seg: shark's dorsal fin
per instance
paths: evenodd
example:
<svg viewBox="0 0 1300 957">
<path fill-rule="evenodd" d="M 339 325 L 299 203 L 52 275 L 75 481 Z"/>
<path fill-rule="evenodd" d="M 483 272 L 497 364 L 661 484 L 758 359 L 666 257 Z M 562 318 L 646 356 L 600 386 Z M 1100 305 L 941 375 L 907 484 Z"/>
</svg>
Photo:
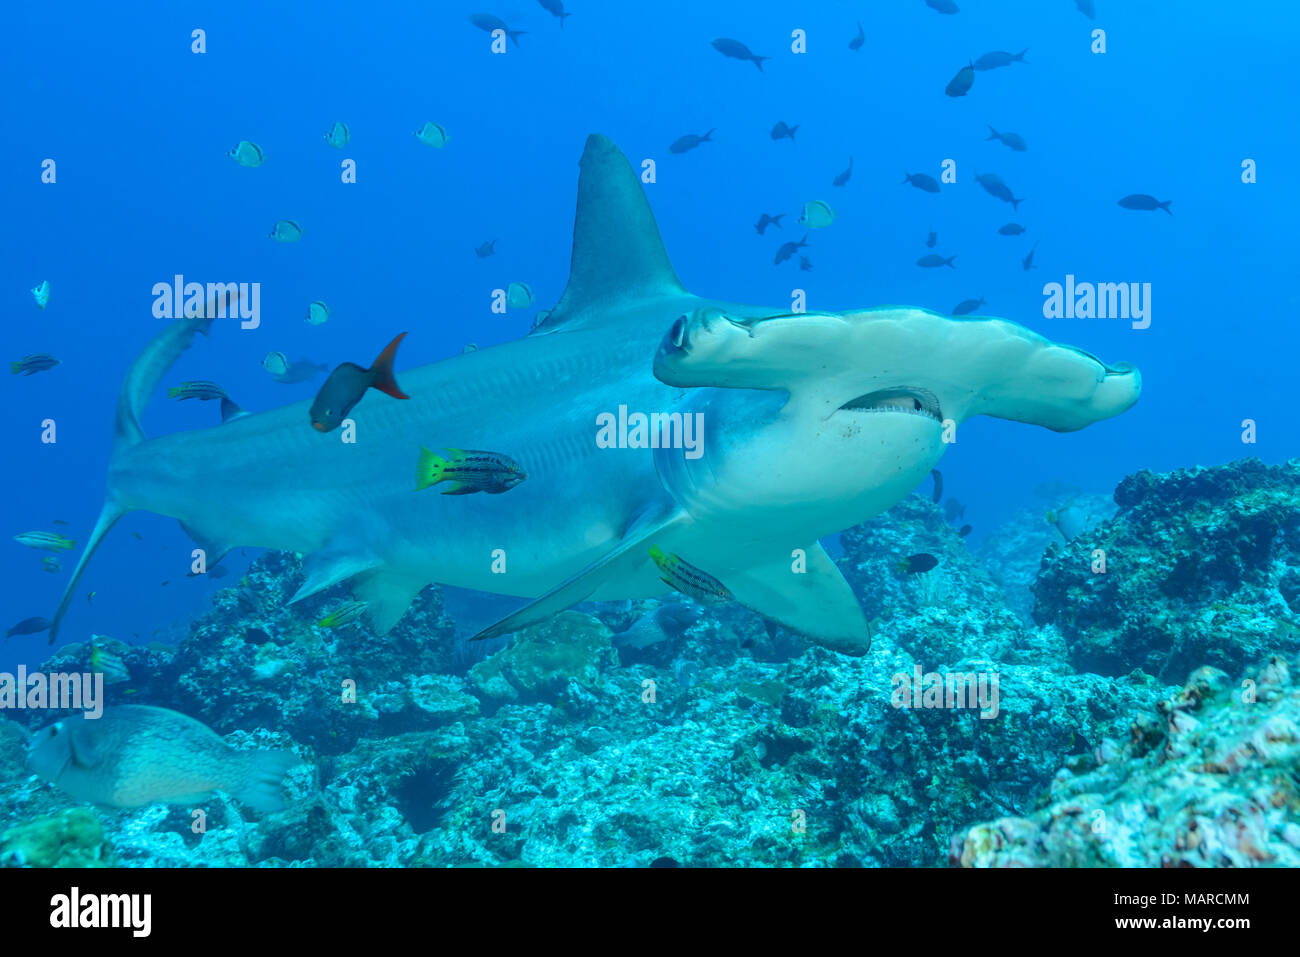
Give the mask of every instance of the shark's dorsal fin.
<svg viewBox="0 0 1300 957">
<path fill-rule="evenodd" d="M 581 159 L 569 282 L 558 304 L 536 327 L 534 335 L 582 325 L 628 301 L 667 297 L 686 293 L 667 256 L 653 215 L 636 174 L 626 157 L 610 139 L 600 134 L 590 134 Z"/>
</svg>

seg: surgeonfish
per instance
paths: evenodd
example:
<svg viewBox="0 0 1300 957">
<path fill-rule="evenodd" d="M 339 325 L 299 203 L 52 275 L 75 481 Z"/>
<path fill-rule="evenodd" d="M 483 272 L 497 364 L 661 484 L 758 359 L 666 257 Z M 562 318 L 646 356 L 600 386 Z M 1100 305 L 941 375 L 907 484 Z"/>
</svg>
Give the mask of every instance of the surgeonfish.
<svg viewBox="0 0 1300 957">
<path fill-rule="evenodd" d="M 25 356 L 16 361 L 10 361 L 11 373 L 15 375 L 21 374 L 25 376 L 29 376 L 39 372 L 51 369 L 60 364 L 60 360 L 50 354 L 39 353 Z"/>
<path fill-rule="evenodd" d="M 324 135 L 324 140 L 331 148 L 342 149 L 350 143 L 350 131 L 346 124 L 340 121 L 336 121 Z"/>
<path fill-rule="evenodd" d="M 1022 225 L 1015 223 L 1008 223 L 997 229 L 1000 235 L 1010 236 L 1021 235 L 1027 230 Z"/>
<path fill-rule="evenodd" d="M 934 248 L 937 243 L 937 233 L 934 231 L 930 231 L 928 235 L 925 244 L 927 248 Z"/>
<path fill-rule="evenodd" d="M 770 132 L 770 139 L 777 140 L 784 138 L 790 139 L 792 143 L 795 141 L 795 134 L 800 125 L 788 126 L 784 121 L 778 121 L 774 126 Z"/>
<path fill-rule="evenodd" d="M 865 33 L 861 23 L 858 21 L 858 34 L 848 43 L 848 48 L 855 51 L 861 48 L 865 40 Z"/>
<path fill-rule="evenodd" d="M 301 239 L 303 232 L 302 227 L 293 220 L 281 220 L 276 222 L 269 234 L 269 238 L 282 243 L 296 243 Z"/>
<path fill-rule="evenodd" d="M 1023 198 L 1015 198 L 1011 190 L 1000 177 L 995 174 L 980 174 L 976 173 L 975 178 L 981 187 L 992 196 L 1013 205 L 1013 209 L 1018 209 L 1019 202 L 1024 201 Z"/>
<path fill-rule="evenodd" d="M 656 545 L 652 545 L 649 549 L 650 556 L 661 573 L 661 579 L 671 587 L 701 601 L 708 602 L 728 601 L 733 599 L 731 592 L 717 579 L 682 559 L 674 553 L 666 553 Z"/>
<path fill-rule="evenodd" d="M 767 56 L 759 56 L 751 52 L 744 43 L 730 38 L 720 38 L 712 41 L 712 46 L 724 56 L 744 61 L 752 62 L 762 73 L 762 62 L 771 58 Z"/>
<path fill-rule="evenodd" d="M 310 422 L 313 428 L 322 433 L 335 429 L 371 387 L 398 399 L 410 399 L 398 386 L 393 367 L 399 344 L 407 333 L 403 332 L 394 338 L 384 349 L 368 369 L 349 362 L 342 363 L 332 371 L 314 399 L 309 411 Z"/>
<path fill-rule="evenodd" d="M 560 25 L 563 30 L 564 20 L 568 18 L 571 14 L 564 11 L 562 0 L 539 0 L 539 4 L 548 12 L 560 20 Z"/>
<path fill-rule="evenodd" d="M 1036 251 L 1037 243 L 1036 241 L 1027 256 L 1022 261 L 1023 270 L 1027 272 L 1036 267 L 1033 262 L 1035 253 Z"/>
<path fill-rule="evenodd" d="M 841 187 L 846 185 L 850 179 L 853 171 L 854 159 L 851 155 L 848 167 L 842 172 L 834 177 L 832 182 L 834 186 Z"/>
<path fill-rule="evenodd" d="M 448 495 L 460 495 L 481 492 L 499 494 L 509 491 L 528 477 L 521 465 L 511 458 L 500 453 L 478 450 L 447 449 L 448 456 L 441 458 L 422 446 L 417 462 L 416 479 L 416 491 L 445 481 L 451 483 L 442 493 Z"/>
<path fill-rule="evenodd" d="M 215 790 L 225 791 L 255 810 L 276 811 L 285 808 L 282 786 L 283 776 L 300 761 L 288 751 L 235 751 L 208 727 L 178 712 L 152 706 L 126 705 L 106 709 L 98 719 L 90 719 L 83 713 L 48 726 L 34 735 L 26 757 L 29 769 L 76 800 L 120 808 L 134 808 L 156 803 L 197 804 Z"/>
<path fill-rule="evenodd" d="M 249 168 L 260 167 L 265 161 L 264 152 L 255 144 L 246 140 L 241 140 L 237 145 L 228 151 L 226 155 L 238 165 Z"/>
<path fill-rule="evenodd" d="M 449 140 L 449 135 L 442 125 L 430 121 L 425 123 L 414 135 L 417 140 L 424 144 L 434 148 L 443 148 Z"/>
<path fill-rule="evenodd" d="M 1013 133 L 1000 133 L 993 127 L 989 125 L 990 134 L 985 141 L 998 140 L 1014 151 L 1023 152 L 1027 150 L 1027 145 L 1024 139 L 1019 134 Z"/>
<path fill-rule="evenodd" d="M 814 268 L 813 265 L 807 256 L 800 254 L 799 259 L 800 271 L 810 271 Z"/>
<path fill-rule="evenodd" d="M 485 258 L 494 254 L 494 247 L 497 240 L 486 241 L 474 250 L 476 254 L 479 258 Z"/>
</svg>

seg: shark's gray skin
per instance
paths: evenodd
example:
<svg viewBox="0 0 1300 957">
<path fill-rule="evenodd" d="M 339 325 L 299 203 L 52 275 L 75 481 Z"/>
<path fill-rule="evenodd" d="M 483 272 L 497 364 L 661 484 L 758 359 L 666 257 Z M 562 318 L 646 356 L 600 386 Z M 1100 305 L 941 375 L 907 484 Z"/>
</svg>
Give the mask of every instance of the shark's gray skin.
<svg viewBox="0 0 1300 957">
<path fill-rule="evenodd" d="M 306 402 L 239 417 L 217 427 L 146 439 L 139 414 L 169 367 L 213 319 L 179 319 L 158 334 L 132 366 L 121 390 L 105 506 L 54 618 L 52 640 L 87 562 L 105 533 L 126 511 L 141 509 L 176 517 L 216 563 L 231 546 L 257 546 L 302 552 L 308 577 L 293 601 L 346 580 L 380 632 L 392 628 L 421 587 L 436 582 L 535 599 L 478 637 L 500 636 L 582 601 L 657 597 L 669 592 L 647 551 L 652 544 L 719 579 L 741 603 L 840 652 L 862 655 L 869 645 L 867 624 L 855 596 L 817 540 L 885 511 L 925 478 L 946 449 L 942 425 L 983 413 L 1067 432 L 1119 413 L 1137 401 L 1141 378 L 1130 365 L 1113 366 L 1000 319 L 953 319 L 912 307 L 803 315 L 697 297 L 685 291 L 673 271 L 637 177 L 612 141 L 593 134 L 582 157 L 570 277 L 560 302 L 527 338 L 398 372 L 409 402 L 373 395 L 355 407 L 356 443 L 310 428 Z M 415 465 L 421 446 L 490 449 L 518 460 L 530 479 L 502 496 L 448 496 L 415 489 Z M 598 415 L 628 412 L 703 414 L 702 456 L 686 448 L 602 448 L 597 445 Z"/>
</svg>

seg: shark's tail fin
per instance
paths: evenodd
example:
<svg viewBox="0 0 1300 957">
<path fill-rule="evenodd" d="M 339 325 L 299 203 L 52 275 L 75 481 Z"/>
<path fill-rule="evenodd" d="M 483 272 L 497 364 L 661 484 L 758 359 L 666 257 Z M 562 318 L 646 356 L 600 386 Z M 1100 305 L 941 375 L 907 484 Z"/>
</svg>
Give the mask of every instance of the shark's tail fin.
<svg viewBox="0 0 1300 957">
<path fill-rule="evenodd" d="M 174 363 L 190 346 L 196 333 L 208 334 L 214 318 L 233 315 L 240 296 L 238 286 L 214 293 L 207 300 L 203 315 L 184 317 L 173 321 L 151 339 L 129 368 L 120 390 L 115 411 L 114 439 L 104 505 L 94 528 L 65 589 L 49 630 L 49 643 L 53 644 L 80 579 L 96 549 L 112 527 L 132 507 L 123 502 L 113 480 L 112 464 L 125 452 L 146 439 L 140 420 L 144 407 L 164 376 Z"/>
</svg>

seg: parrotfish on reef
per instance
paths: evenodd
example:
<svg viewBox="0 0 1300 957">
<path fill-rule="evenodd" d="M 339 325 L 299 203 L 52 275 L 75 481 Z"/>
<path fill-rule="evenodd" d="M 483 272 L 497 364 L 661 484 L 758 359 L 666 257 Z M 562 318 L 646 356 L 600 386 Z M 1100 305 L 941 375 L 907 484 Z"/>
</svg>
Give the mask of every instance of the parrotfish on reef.
<svg viewBox="0 0 1300 957">
<path fill-rule="evenodd" d="M 315 623 L 317 627 L 322 627 L 331 629 L 340 627 L 356 620 L 364 611 L 368 607 L 368 603 L 363 601 L 348 601 L 338 606 Z"/>
<path fill-rule="evenodd" d="M 744 43 L 730 38 L 720 38 L 712 41 L 712 46 L 724 56 L 740 60 L 753 62 L 758 69 L 762 71 L 762 62 L 771 58 L 767 56 L 760 56 L 753 54 Z"/>
<path fill-rule="evenodd" d="M 683 287 L 664 247 L 637 171 L 608 137 L 591 135 L 580 163 L 569 284 L 526 336 L 402 372 L 413 400 L 357 405 L 355 444 L 305 435 L 306 401 L 249 414 L 217 426 L 149 437 L 141 423 L 149 401 L 174 363 L 214 328 L 215 308 L 159 326 L 126 372 L 117 400 L 102 510 L 53 616 L 52 641 L 104 537 L 125 514 L 140 509 L 177 519 L 213 562 L 233 548 L 256 546 L 301 553 L 304 580 L 291 602 L 346 585 L 379 636 L 391 631 L 418 593 L 432 582 L 517 596 L 525 602 L 475 636 L 491 639 L 546 620 L 581 602 L 660 598 L 670 592 L 647 549 L 653 544 L 715 575 L 738 602 L 837 653 L 861 657 L 870 648 L 870 628 L 857 596 L 819 541 L 880 514 L 904 498 L 946 453 L 944 420 L 962 424 L 980 414 L 1067 432 L 1122 414 L 1139 399 L 1141 376 L 1131 364 L 1110 364 L 1003 319 L 961 320 L 907 305 L 791 314 L 788 299 L 764 306 L 696 296 Z M 471 430 L 529 466 L 530 478 L 507 495 L 449 496 L 411 491 L 411 459 L 421 436 L 452 442 Z M 621 428 L 618 448 L 593 443 L 594 416 L 624 411 L 657 417 L 659 445 L 635 445 L 633 428 Z"/>
<path fill-rule="evenodd" d="M 310 421 L 313 428 L 322 433 L 335 429 L 371 387 L 398 399 L 410 399 L 397 384 L 393 368 L 398 348 L 406 333 L 402 332 L 389 343 L 368 369 L 349 362 L 342 363 L 333 370 L 317 394 L 309 411 Z"/>
<path fill-rule="evenodd" d="M 441 457 L 422 447 L 417 461 L 416 484 L 417 491 L 442 482 L 452 483 L 441 493 L 448 495 L 462 495 L 477 492 L 500 494 L 508 491 L 527 479 L 527 474 L 520 464 L 508 456 L 490 451 L 449 449 L 447 457 Z"/>
<path fill-rule="evenodd" d="M 60 360 L 49 354 L 39 353 L 25 356 L 19 360 L 11 362 L 11 373 L 15 375 L 21 374 L 25 376 L 29 376 L 38 372 L 49 370 L 60 364 Z"/>
<path fill-rule="evenodd" d="M 263 151 L 255 144 L 246 140 L 241 140 L 237 145 L 228 151 L 226 155 L 239 165 L 244 167 L 255 168 L 264 164 L 265 158 Z"/>
<path fill-rule="evenodd" d="M 704 135 L 687 134 L 680 137 L 671 144 L 668 148 L 670 153 L 681 154 L 691 150 L 697 147 L 704 142 L 712 142 L 711 135 L 715 130 L 710 128 Z"/>
<path fill-rule="evenodd" d="M 489 33 L 499 29 L 518 47 L 519 43 L 517 37 L 528 32 L 521 30 L 510 30 L 505 22 L 492 14 L 471 14 L 469 19 L 472 24 L 482 30 Z"/>
<path fill-rule="evenodd" d="M 656 545 L 649 547 L 649 555 L 660 572 L 662 580 L 671 587 L 698 600 L 707 602 L 730 601 L 734 596 L 718 579 L 685 561 L 675 554 L 665 552 Z"/>
<path fill-rule="evenodd" d="M 78 801 L 120 808 L 140 807 L 154 803 L 198 804 L 215 790 L 225 791 L 255 810 L 276 811 L 285 807 L 281 783 L 286 772 L 300 762 L 288 751 L 235 751 L 205 725 L 179 712 L 150 706 L 126 705 L 107 709 L 95 720 L 82 713 L 49 726 L 34 735 L 27 756 L 28 769 Z"/>
</svg>

